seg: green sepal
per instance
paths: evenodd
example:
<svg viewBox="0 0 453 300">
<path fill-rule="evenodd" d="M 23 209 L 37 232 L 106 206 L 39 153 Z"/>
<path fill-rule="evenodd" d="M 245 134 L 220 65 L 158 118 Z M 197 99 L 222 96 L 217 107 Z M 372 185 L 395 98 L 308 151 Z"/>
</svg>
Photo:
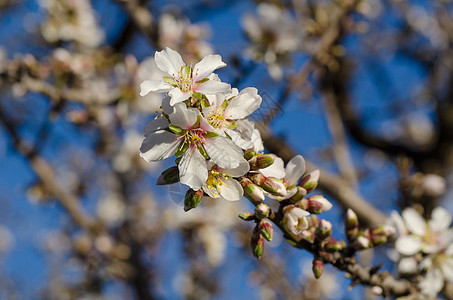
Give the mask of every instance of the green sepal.
<svg viewBox="0 0 453 300">
<path fill-rule="evenodd" d="M 185 142 L 180 145 L 175 153 L 175 156 L 178 157 L 182 156 L 187 149 L 189 148 L 189 143 L 187 142 Z"/>
<path fill-rule="evenodd" d="M 198 146 L 197 144 L 197 148 L 202 156 L 206 159 L 210 158 L 209 157 L 209 156 L 203 146 Z"/>
<path fill-rule="evenodd" d="M 202 94 L 198 92 L 193 92 L 192 94 L 192 98 L 198 99 L 202 99 L 203 98 L 203 94 Z"/>
<path fill-rule="evenodd" d="M 164 76 L 163 79 L 165 82 L 175 87 L 177 87 L 177 83 L 173 78 L 166 76 Z"/>
<path fill-rule="evenodd" d="M 202 135 L 206 138 L 213 138 L 218 136 L 220 135 L 215 132 L 207 131 Z"/>
<path fill-rule="evenodd" d="M 170 124 L 169 127 L 170 130 L 174 133 L 178 135 L 184 135 L 187 131 L 187 130 L 180 128 L 180 127 L 173 124 Z"/>
<path fill-rule="evenodd" d="M 197 120 L 192 127 L 193 128 L 198 128 L 200 125 L 201 120 L 201 116 L 199 114 L 197 117 Z"/>
</svg>

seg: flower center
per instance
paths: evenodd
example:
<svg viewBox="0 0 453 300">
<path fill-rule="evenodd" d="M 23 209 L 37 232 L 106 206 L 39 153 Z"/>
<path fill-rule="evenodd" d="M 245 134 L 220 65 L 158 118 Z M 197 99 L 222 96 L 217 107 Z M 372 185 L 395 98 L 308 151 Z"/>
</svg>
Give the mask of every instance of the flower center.
<svg viewBox="0 0 453 300">
<path fill-rule="evenodd" d="M 174 76 L 175 81 L 176 81 L 178 86 L 181 91 L 186 92 L 192 91 L 193 89 L 194 81 L 193 83 L 192 68 L 189 64 L 189 66 L 181 66 L 181 68 L 177 75 L 178 76 Z"/>
<path fill-rule="evenodd" d="M 203 144 L 205 141 L 203 134 L 204 131 L 200 128 L 195 128 L 197 129 L 192 129 L 186 132 L 186 133 L 184 136 L 185 142 L 189 143 L 189 145 L 199 146 Z"/>
<path fill-rule="evenodd" d="M 208 178 L 206 182 L 208 188 L 211 189 L 216 189 L 220 191 L 222 186 L 227 187 L 229 186 L 223 181 L 229 177 L 225 174 L 213 169 L 210 169 L 208 173 Z M 214 192 L 214 196 L 218 197 L 218 194 Z"/>
<path fill-rule="evenodd" d="M 208 123 L 217 129 L 221 128 L 226 119 L 225 117 L 224 110 L 223 110 L 219 112 L 218 113 L 216 109 L 208 118 Z"/>
</svg>

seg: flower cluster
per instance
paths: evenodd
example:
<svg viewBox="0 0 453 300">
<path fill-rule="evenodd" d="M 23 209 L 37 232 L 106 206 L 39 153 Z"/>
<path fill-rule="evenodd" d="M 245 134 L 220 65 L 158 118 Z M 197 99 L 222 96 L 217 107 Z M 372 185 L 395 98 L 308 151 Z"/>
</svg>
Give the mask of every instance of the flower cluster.
<svg viewBox="0 0 453 300">
<path fill-rule="evenodd" d="M 427 273 L 419 281 L 419 286 L 423 294 L 434 298 L 443 288 L 445 281 L 453 282 L 453 229 L 450 228 L 452 217 L 450 213 L 441 207 L 436 207 L 432 212 L 431 219 L 427 221 L 413 208 L 407 208 L 402 212 L 402 216 L 395 212 L 392 213 L 392 220 L 397 230 L 398 235 L 395 243 L 395 247 L 397 252 L 398 267 L 398 271 L 405 276 L 414 276 L 418 274 Z"/>
</svg>

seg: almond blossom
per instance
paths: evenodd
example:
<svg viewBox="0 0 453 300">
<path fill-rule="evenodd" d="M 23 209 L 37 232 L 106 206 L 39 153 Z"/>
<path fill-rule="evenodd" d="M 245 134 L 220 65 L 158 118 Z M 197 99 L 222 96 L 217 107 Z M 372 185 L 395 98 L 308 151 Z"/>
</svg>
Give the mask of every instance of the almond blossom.
<svg viewBox="0 0 453 300">
<path fill-rule="evenodd" d="M 145 127 L 145 138 L 140 149 L 142 157 L 148 162 L 161 160 L 174 155 L 183 157 L 178 165 L 180 174 L 180 181 L 195 190 L 199 190 L 205 183 L 208 178 L 208 171 L 205 159 L 209 158 L 221 168 L 230 169 L 238 167 L 241 162 L 247 162 L 243 157 L 243 151 L 237 146 L 227 137 L 220 136 L 214 132 L 214 128 L 210 125 L 197 109 L 193 108 L 187 108 L 183 102 L 174 106 L 174 112 L 167 117 L 161 117 L 153 121 Z"/>
<path fill-rule="evenodd" d="M 167 47 L 163 50 L 155 53 L 155 61 L 160 70 L 171 76 L 164 76 L 162 80 L 147 80 L 141 83 L 140 87 L 141 89 L 140 95 L 144 96 L 151 92 L 156 93 L 167 92 L 171 99 L 170 103 L 172 106 L 188 99 L 194 96 L 199 99 L 202 93 L 206 95 L 220 93 L 228 93 L 231 89 L 230 85 L 216 80 L 213 71 L 226 65 L 222 60 L 221 55 L 207 55 L 193 67 L 192 64 L 186 65 L 178 52 Z"/>
</svg>

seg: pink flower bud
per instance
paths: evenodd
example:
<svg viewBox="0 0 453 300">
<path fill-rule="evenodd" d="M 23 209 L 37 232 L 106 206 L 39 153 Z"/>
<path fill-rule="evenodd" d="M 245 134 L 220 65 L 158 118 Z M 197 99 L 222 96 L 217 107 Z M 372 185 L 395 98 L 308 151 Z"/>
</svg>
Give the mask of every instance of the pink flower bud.
<svg viewBox="0 0 453 300">
<path fill-rule="evenodd" d="M 241 186 L 243 187 L 245 196 L 253 202 L 262 202 L 265 198 L 264 194 L 261 188 L 252 182 L 250 179 L 246 178 L 242 178 L 240 181 Z"/>
<path fill-rule="evenodd" d="M 203 197 L 203 190 L 194 191 L 193 189 L 189 189 L 186 193 L 184 199 L 184 211 L 186 212 L 198 206 L 198 205 L 201 201 Z"/>
<path fill-rule="evenodd" d="M 279 180 L 269 178 L 259 173 L 258 173 L 251 176 L 251 180 L 256 184 L 262 188 L 269 193 L 274 195 L 277 196 L 285 196 L 286 194 L 286 189 L 283 183 L 278 181 Z"/>
<path fill-rule="evenodd" d="M 298 186 L 294 187 L 297 189 L 296 193 L 289 199 L 291 203 L 295 203 L 303 199 L 307 193 L 307 191 L 302 187 Z"/>
<path fill-rule="evenodd" d="M 271 223 L 265 219 L 262 219 L 259 225 L 259 230 L 262 235 L 266 240 L 271 241 L 272 241 L 273 237 L 273 227 Z"/>
<path fill-rule="evenodd" d="M 323 219 L 318 226 L 316 230 L 316 236 L 319 240 L 323 240 L 328 237 L 329 237 L 332 231 L 332 225 L 330 222 Z"/>
<path fill-rule="evenodd" d="M 264 246 L 264 238 L 259 231 L 258 226 L 256 226 L 252 233 L 251 240 L 250 244 L 253 255 L 260 260 L 263 254 Z"/>
<path fill-rule="evenodd" d="M 314 259 L 313 261 L 313 265 L 312 270 L 314 275 L 316 279 L 319 279 L 321 276 L 324 270 L 324 264 L 321 260 L 317 259 Z"/>
<path fill-rule="evenodd" d="M 308 206 L 307 210 L 312 213 L 317 214 L 330 210 L 332 208 L 332 204 L 325 198 L 321 195 L 315 195 L 317 196 L 312 196 L 308 198 L 307 197 L 308 202 Z"/>
<path fill-rule="evenodd" d="M 259 219 L 263 219 L 269 217 L 271 210 L 268 205 L 264 203 L 261 203 L 257 205 L 255 209 L 255 216 Z"/>
<path fill-rule="evenodd" d="M 238 215 L 242 220 L 249 221 L 255 220 L 255 215 L 249 212 L 243 212 Z"/>
<path fill-rule="evenodd" d="M 356 250 L 362 250 L 370 248 L 371 244 L 371 241 L 366 237 L 362 235 L 363 236 L 359 236 L 356 241 L 355 241 L 353 245 Z"/>
<path fill-rule="evenodd" d="M 299 183 L 299 187 L 300 186 L 307 190 L 307 194 L 311 192 L 317 187 L 320 175 L 320 173 L 319 169 L 317 169 L 303 176 Z"/>
<path fill-rule="evenodd" d="M 257 170 L 266 168 L 270 166 L 274 163 L 275 157 L 269 154 L 264 154 L 266 155 L 262 155 L 256 156 L 249 160 L 250 168 L 252 170 Z"/>
</svg>

